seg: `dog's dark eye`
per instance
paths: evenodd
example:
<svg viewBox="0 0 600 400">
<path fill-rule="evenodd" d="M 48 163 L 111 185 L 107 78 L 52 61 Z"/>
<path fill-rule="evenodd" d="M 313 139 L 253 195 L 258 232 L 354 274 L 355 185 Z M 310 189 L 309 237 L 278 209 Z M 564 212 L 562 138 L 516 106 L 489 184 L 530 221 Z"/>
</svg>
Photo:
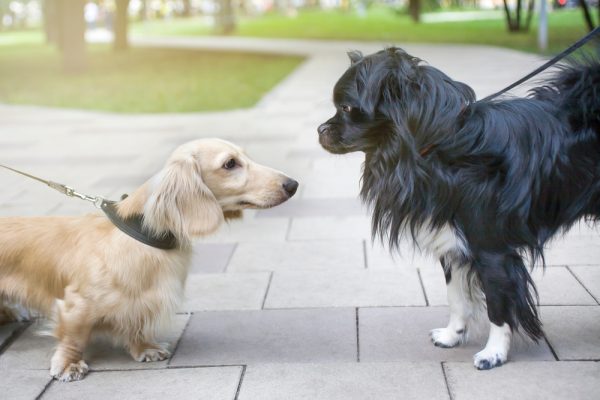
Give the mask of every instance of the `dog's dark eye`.
<svg viewBox="0 0 600 400">
<path fill-rule="evenodd" d="M 348 113 L 352 111 L 352 107 L 348 105 L 342 105 L 341 108 L 343 112 Z"/>
<path fill-rule="evenodd" d="M 232 158 L 233 159 L 228 160 L 223 166 L 224 169 L 229 170 L 235 168 L 237 164 L 236 160 Z"/>
</svg>

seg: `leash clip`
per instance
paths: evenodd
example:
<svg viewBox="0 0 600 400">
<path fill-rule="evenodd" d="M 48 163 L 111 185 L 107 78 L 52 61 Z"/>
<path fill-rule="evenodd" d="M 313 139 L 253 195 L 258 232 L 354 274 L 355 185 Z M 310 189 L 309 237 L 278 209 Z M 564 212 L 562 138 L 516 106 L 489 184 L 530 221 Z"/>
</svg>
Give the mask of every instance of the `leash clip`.
<svg viewBox="0 0 600 400">
<path fill-rule="evenodd" d="M 73 188 L 69 186 L 50 181 L 46 184 L 52 188 L 60 192 L 69 197 L 76 197 L 83 200 L 93 203 L 96 208 L 101 209 L 105 198 L 98 196 L 92 196 L 84 194 L 78 192 Z"/>
</svg>

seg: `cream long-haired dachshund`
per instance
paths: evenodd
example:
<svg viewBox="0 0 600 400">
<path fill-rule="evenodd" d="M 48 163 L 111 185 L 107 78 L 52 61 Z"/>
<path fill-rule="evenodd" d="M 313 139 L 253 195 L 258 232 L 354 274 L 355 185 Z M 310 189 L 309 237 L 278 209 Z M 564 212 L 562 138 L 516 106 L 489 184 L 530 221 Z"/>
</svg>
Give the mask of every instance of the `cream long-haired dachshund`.
<svg viewBox="0 0 600 400">
<path fill-rule="evenodd" d="M 73 217 L 20 217 L 0 218 L 0 317 L 10 315 L 6 301 L 16 302 L 47 315 L 54 323 L 54 334 L 59 342 L 51 361 L 50 374 L 61 381 L 80 380 L 89 368 L 81 357 L 92 333 L 106 333 L 126 347 L 133 358 L 140 362 L 164 360 L 170 356 L 169 351 L 156 343 L 155 339 L 162 329 L 169 326 L 170 319 L 177 310 L 182 296 L 191 256 L 190 240 L 194 237 L 208 235 L 216 231 L 226 218 L 239 217 L 243 209 L 273 207 L 289 199 L 296 191 L 298 183 L 280 172 L 258 164 L 249 159 L 239 147 L 220 139 L 202 139 L 182 145 L 171 156 L 162 170 L 125 199 L 118 204 L 118 214 L 123 218 L 142 215 L 144 228 L 155 235 L 172 232 L 178 247 L 170 250 L 163 250 L 143 244 L 122 232 L 102 214 Z"/>
</svg>

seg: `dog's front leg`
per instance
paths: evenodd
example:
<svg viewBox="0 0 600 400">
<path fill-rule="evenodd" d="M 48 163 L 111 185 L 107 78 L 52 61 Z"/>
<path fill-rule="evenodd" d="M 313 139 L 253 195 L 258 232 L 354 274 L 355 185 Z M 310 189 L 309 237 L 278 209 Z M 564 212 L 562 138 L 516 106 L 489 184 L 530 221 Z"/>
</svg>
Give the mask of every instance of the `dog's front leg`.
<svg viewBox="0 0 600 400">
<path fill-rule="evenodd" d="M 82 357 L 85 347 L 88 343 L 93 325 L 93 322 L 88 320 L 90 314 L 88 309 L 86 300 L 70 287 L 65 289 L 65 295 L 64 300 L 57 300 L 56 309 L 56 316 L 57 324 L 55 330 L 55 335 L 59 341 L 57 348 L 51 360 L 51 365 L 50 372 L 51 376 L 60 381 L 66 382 L 80 380 L 85 376 L 89 369 Z"/>
<path fill-rule="evenodd" d="M 447 288 L 447 295 L 450 311 L 450 319 L 447 327 L 435 329 L 430 332 L 430 336 L 434 345 L 443 348 L 451 348 L 466 342 L 467 334 L 467 326 L 473 312 L 473 307 L 468 287 L 467 275 L 468 271 L 468 266 L 462 266 L 448 262 L 442 258 L 440 261 L 445 273 Z"/>
<path fill-rule="evenodd" d="M 153 342 L 154 341 L 137 341 L 133 340 L 128 345 L 129 351 L 131 355 L 136 361 L 141 362 L 148 362 L 161 361 L 166 359 L 170 357 L 171 353 L 166 347 Z"/>
</svg>

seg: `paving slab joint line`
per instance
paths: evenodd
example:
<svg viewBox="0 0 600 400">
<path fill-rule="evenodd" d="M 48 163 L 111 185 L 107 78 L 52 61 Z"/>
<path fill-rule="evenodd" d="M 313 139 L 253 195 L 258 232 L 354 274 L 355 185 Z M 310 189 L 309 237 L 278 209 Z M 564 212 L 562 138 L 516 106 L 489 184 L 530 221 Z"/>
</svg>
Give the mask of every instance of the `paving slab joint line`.
<svg viewBox="0 0 600 400">
<path fill-rule="evenodd" d="M 50 377 L 48 382 L 46 384 L 42 390 L 35 398 L 35 400 L 40 400 L 49 388 L 54 382 L 55 381 L 54 379 Z"/>
<path fill-rule="evenodd" d="M 369 268 L 368 263 L 367 251 L 367 247 L 366 240 L 364 239 L 362 240 L 363 248 L 363 257 L 365 269 L 367 269 Z"/>
<path fill-rule="evenodd" d="M 163 369 L 173 370 L 178 369 L 190 369 L 211 368 L 215 368 L 238 367 L 244 367 L 247 365 L 241 364 L 216 364 L 214 365 L 183 365 L 179 366 L 179 365 L 175 366 L 171 365 L 164 368 Z M 131 369 L 131 371 L 140 371 L 143 369 Z M 150 369 L 155 371 L 158 369 L 154 368 L 156 369 Z M 111 370 L 102 370 L 105 371 L 105 372 Z"/>
<path fill-rule="evenodd" d="M 565 267 L 576 280 L 586 291 L 596 302 L 596 303 L 600 305 L 600 302 L 585 285 L 577 276 L 571 269 L 567 264 Z"/>
<path fill-rule="evenodd" d="M 357 362 L 360 362 L 360 346 L 359 327 L 359 310 L 358 306 L 355 310 L 356 320 L 356 336 L 357 356 Z"/>
<path fill-rule="evenodd" d="M 423 281 L 420 270 L 420 268 L 417 268 L 417 273 L 420 284 L 424 297 L 426 305 L 427 308 L 430 305 L 428 299 L 425 289 Z"/>
<path fill-rule="evenodd" d="M 247 367 L 247 365 L 243 365 L 238 384 L 235 395 L 234 400 L 238 400 L 242 385 L 245 375 Z"/>
<path fill-rule="evenodd" d="M 291 241 L 290 236 L 291 231 L 292 227 L 293 219 L 291 216 L 288 221 L 288 223 L 285 236 L 285 241 Z"/>
<path fill-rule="evenodd" d="M 0 355 L 13 343 L 18 339 L 23 332 L 33 324 L 33 322 L 32 321 L 28 321 L 18 328 L 14 330 L 11 334 L 0 346 Z"/>
<path fill-rule="evenodd" d="M 454 400 L 454 396 L 451 390 L 447 374 L 446 367 L 446 362 L 442 361 L 440 364 L 441 366 L 442 372 L 447 390 L 448 395 L 450 400 Z"/>
<path fill-rule="evenodd" d="M 230 253 L 226 262 L 225 268 L 223 272 L 225 273 L 228 272 L 229 266 L 232 259 L 236 250 L 237 250 L 239 243 L 240 242 L 235 242 L 233 248 Z"/>
<path fill-rule="evenodd" d="M 167 362 L 167 367 L 169 366 L 174 357 L 183 336 L 190 323 L 191 319 L 193 315 L 193 312 L 185 313 L 185 314 L 190 316 L 189 317 L 181 333 L 174 346 L 170 356 Z"/>
<path fill-rule="evenodd" d="M 265 305 L 270 288 L 272 281 L 274 272 L 270 272 L 269 278 L 266 290 L 265 289 L 265 294 L 262 302 L 261 309 L 262 310 L 266 309 L 265 308 Z"/>
</svg>

